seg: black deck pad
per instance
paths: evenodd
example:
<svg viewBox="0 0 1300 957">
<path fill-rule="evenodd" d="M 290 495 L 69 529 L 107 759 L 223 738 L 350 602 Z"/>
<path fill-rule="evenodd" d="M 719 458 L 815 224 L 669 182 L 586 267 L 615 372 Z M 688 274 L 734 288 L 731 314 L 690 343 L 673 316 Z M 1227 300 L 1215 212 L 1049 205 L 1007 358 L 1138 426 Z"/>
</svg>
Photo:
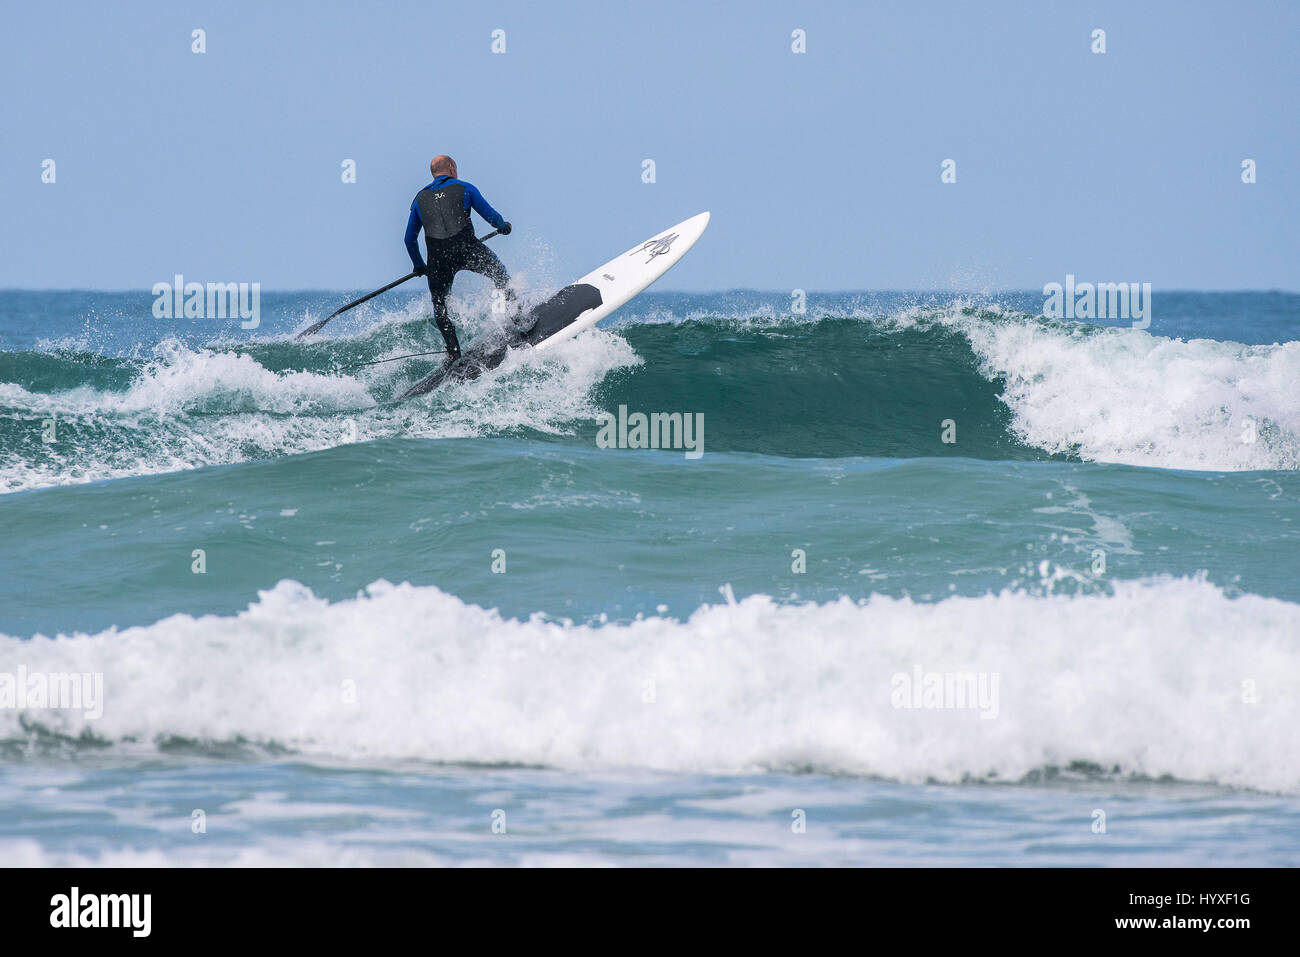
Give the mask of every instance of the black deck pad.
<svg viewBox="0 0 1300 957">
<path fill-rule="evenodd" d="M 562 289 L 518 319 L 509 331 L 499 330 L 489 334 L 463 353 L 460 359 L 443 366 L 413 385 L 398 398 L 402 399 L 427 393 L 447 382 L 463 382 L 475 379 L 504 362 L 510 348 L 526 343 L 534 345 L 550 337 L 574 321 L 583 313 L 602 304 L 599 289 L 588 284 L 573 284 Z"/>
<path fill-rule="evenodd" d="M 525 336 L 526 341 L 534 345 L 550 337 L 577 319 L 581 314 L 602 304 L 602 298 L 598 289 L 590 284 L 579 283 L 566 286 L 549 299 L 530 310 L 529 317 L 532 323 L 524 322 L 524 327 L 529 329 Z"/>
</svg>

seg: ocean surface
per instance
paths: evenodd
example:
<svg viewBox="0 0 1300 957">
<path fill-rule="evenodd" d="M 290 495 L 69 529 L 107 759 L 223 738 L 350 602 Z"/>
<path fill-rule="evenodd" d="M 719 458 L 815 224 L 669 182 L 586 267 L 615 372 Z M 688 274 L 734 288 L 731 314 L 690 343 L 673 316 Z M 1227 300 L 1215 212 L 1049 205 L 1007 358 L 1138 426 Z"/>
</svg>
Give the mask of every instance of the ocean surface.
<svg viewBox="0 0 1300 957">
<path fill-rule="evenodd" d="M 1300 848 L 1300 294 L 1155 292 L 1150 326 L 1044 319 L 1042 294 L 811 293 L 801 314 L 785 292 L 646 293 L 594 331 L 546 354 L 518 353 L 485 378 L 401 403 L 392 400 L 438 357 L 356 365 L 441 347 L 422 295 L 405 287 L 340 317 L 303 345 L 292 334 L 356 294 L 324 291 L 264 294 L 256 330 L 229 319 L 155 319 L 150 293 L 0 291 L 0 864 L 1297 865 Z M 602 447 L 600 414 L 702 415 L 702 450 Z M 21 675 L 96 675 L 98 709 L 5 699 Z M 464 279 L 453 305 L 465 343 L 494 324 L 486 287 Z"/>
</svg>

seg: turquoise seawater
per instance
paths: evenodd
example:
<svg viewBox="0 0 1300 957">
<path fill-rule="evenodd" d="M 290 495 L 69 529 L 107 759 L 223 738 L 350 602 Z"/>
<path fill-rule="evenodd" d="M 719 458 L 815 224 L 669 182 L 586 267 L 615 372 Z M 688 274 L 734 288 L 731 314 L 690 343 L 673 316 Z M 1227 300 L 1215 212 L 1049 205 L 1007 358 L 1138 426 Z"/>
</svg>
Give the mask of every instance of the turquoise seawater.
<svg viewBox="0 0 1300 957">
<path fill-rule="evenodd" d="M 545 355 L 519 353 L 483 379 L 402 403 L 392 400 L 437 358 L 356 365 L 438 347 L 420 296 L 396 294 L 339 318 L 306 345 L 291 334 L 350 297 L 329 292 L 265 295 L 258 329 L 232 321 L 155 319 L 147 293 L 1 291 L 0 296 L 0 863 L 1290 864 L 1300 844 L 1300 296 L 1285 293 L 1157 294 L 1150 327 L 1048 320 L 1035 292 L 966 298 L 904 293 L 811 294 L 801 314 L 782 293 L 645 294 L 597 330 Z M 695 448 L 603 448 L 601 416 L 624 411 L 700 422 Z M 100 681 L 97 707 L 60 708 L 4 697 L 20 676 L 85 675 Z M 465 340 L 493 323 L 485 294 L 456 301 Z M 951 697 L 968 675 L 974 698 Z"/>
</svg>

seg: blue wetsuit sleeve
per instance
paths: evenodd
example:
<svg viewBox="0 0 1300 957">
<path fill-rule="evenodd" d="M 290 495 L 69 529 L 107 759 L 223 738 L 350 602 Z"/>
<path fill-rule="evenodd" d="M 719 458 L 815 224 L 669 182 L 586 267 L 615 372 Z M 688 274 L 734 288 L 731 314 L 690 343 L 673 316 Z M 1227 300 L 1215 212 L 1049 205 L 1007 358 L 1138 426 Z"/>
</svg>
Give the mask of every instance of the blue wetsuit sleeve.
<svg viewBox="0 0 1300 957">
<path fill-rule="evenodd" d="M 418 206 L 413 202 L 405 234 L 404 241 L 413 266 L 417 267 L 425 265 L 419 249 L 418 238 L 422 223 Z"/>
<path fill-rule="evenodd" d="M 506 221 L 495 209 L 488 204 L 476 187 L 467 183 L 465 187 L 465 194 L 466 208 L 478 212 L 481 217 L 496 229 L 502 228 Z"/>
</svg>

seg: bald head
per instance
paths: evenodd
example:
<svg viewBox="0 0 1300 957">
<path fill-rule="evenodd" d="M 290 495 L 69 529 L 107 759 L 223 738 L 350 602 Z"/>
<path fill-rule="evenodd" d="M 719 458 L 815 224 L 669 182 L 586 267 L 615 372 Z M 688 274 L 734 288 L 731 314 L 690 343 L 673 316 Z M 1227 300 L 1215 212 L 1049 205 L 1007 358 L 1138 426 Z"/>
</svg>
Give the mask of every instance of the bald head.
<svg viewBox="0 0 1300 957">
<path fill-rule="evenodd" d="M 438 155 L 433 158 L 430 164 L 430 169 L 431 173 L 435 178 L 439 176 L 449 176 L 454 178 L 458 178 L 456 163 L 450 156 L 444 155 Z"/>
</svg>

